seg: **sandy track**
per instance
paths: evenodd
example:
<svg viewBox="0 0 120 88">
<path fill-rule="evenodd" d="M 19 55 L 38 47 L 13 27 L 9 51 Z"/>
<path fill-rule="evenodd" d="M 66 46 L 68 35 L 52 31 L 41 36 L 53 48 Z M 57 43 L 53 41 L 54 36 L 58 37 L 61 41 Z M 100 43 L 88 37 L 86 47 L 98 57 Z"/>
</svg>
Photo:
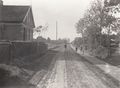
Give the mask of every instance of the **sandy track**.
<svg viewBox="0 0 120 88">
<path fill-rule="evenodd" d="M 99 73 L 99 71 L 95 69 L 89 62 L 85 60 L 77 54 L 69 47 L 67 50 L 64 50 L 64 47 L 61 52 L 56 55 L 54 59 L 56 60 L 53 62 L 54 66 L 53 65 L 51 69 L 39 84 L 38 83 L 38 88 L 119 88 L 110 81 L 109 82 L 109 78 L 106 77 L 103 73 Z M 95 74 L 97 73 L 98 75 Z M 102 80 L 105 79 L 104 81 Z M 93 70 L 94 69 L 94 72 Z"/>
</svg>

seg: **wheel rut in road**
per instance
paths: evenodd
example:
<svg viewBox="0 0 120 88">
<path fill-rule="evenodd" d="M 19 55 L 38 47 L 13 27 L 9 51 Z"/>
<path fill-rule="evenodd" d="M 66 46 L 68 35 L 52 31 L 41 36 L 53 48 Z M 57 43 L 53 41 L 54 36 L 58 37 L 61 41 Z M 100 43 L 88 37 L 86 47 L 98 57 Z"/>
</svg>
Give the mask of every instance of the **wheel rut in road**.
<svg viewBox="0 0 120 88">
<path fill-rule="evenodd" d="M 63 48 L 64 50 L 56 55 L 54 59 L 55 61 L 53 62 L 54 66 L 51 67 L 51 71 L 50 69 L 49 71 L 45 76 L 42 81 L 38 84 L 38 88 L 120 88 L 117 86 L 111 81 L 109 79 L 106 75 L 103 74 L 105 73 L 98 73 L 101 71 L 98 71 L 99 69 L 98 70 L 91 64 L 87 61 L 82 59 L 85 59 L 83 58 L 77 54 L 75 53 L 77 52 L 73 51 L 69 46 L 66 50 Z M 104 79 L 106 80 L 103 80 Z"/>
</svg>

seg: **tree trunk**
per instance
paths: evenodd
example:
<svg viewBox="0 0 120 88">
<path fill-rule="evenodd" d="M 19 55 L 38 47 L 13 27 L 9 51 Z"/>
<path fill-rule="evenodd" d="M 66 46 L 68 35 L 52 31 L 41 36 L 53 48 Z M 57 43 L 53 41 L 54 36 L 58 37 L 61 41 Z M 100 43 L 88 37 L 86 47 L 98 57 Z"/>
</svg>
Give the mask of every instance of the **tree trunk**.
<svg viewBox="0 0 120 88">
<path fill-rule="evenodd" d="M 108 57 L 112 56 L 111 55 L 110 46 L 110 35 L 109 37 L 110 33 L 110 27 L 109 25 L 108 32 Z"/>
</svg>

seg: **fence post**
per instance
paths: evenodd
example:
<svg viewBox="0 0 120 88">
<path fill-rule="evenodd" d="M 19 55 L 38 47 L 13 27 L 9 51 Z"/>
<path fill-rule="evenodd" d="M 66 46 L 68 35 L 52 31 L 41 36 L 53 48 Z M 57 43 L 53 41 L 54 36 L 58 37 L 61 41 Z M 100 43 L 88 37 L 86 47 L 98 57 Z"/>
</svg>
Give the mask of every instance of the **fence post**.
<svg viewBox="0 0 120 88">
<path fill-rule="evenodd" d="M 9 40 L 9 58 L 8 65 L 11 65 L 12 63 L 12 44 Z"/>
</svg>

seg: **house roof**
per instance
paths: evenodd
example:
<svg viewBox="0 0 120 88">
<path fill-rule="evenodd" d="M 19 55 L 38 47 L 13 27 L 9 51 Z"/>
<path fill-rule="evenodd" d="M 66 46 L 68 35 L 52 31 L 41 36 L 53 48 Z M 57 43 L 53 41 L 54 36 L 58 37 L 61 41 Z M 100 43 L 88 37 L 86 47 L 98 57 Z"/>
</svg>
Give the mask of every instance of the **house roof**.
<svg viewBox="0 0 120 88">
<path fill-rule="evenodd" d="M 3 6 L 2 9 L 2 21 L 5 22 L 22 22 L 28 11 L 30 7 L 31 6 Z"/>
</svg>

